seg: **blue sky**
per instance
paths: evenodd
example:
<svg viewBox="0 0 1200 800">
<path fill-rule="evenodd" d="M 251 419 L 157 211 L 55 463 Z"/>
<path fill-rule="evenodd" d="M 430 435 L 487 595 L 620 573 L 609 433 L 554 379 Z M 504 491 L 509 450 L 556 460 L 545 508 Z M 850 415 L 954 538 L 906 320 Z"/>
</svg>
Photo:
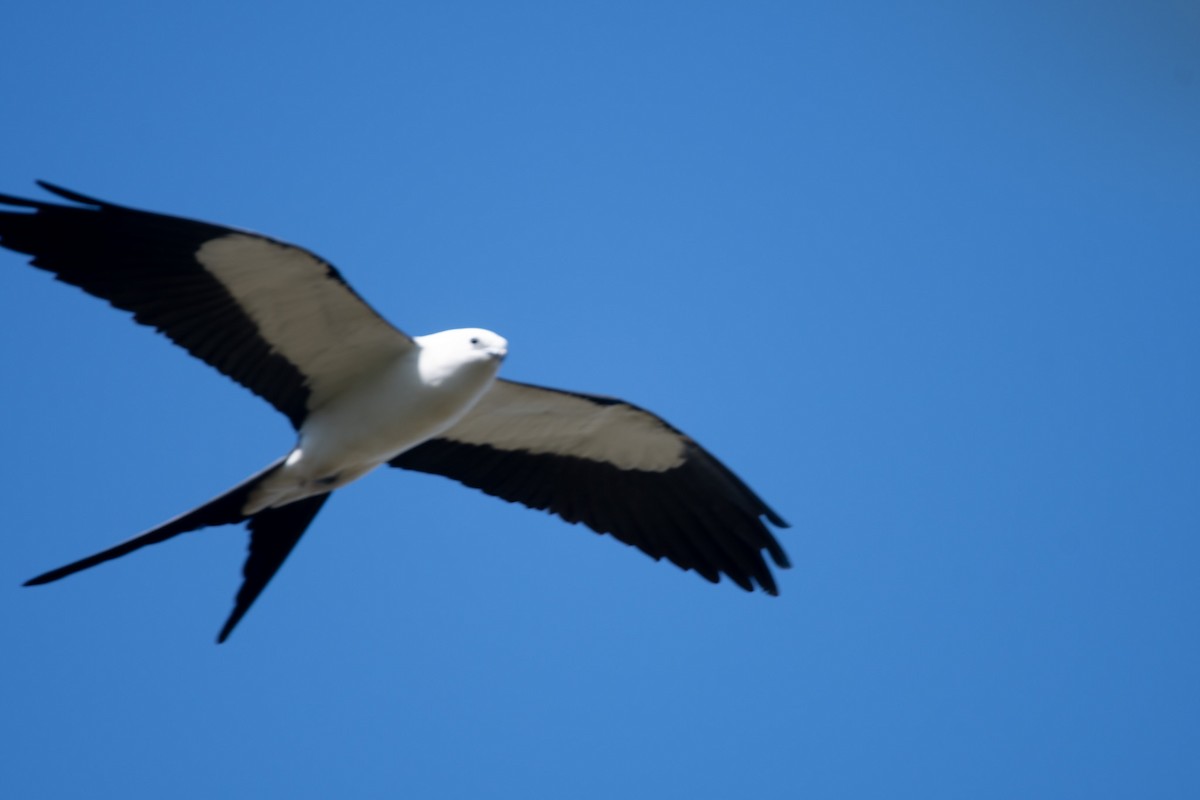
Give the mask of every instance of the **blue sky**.
<svg viewBox="0 0 1200 800">
<path fill-rule="evenodd" d="M 238 583 L 246 536 L 232 527 L 183 538 L 42 589 L 20 588 L 22 580 L 150 527 L 226 489 L 291 446 L 289 425 L 267 405 L 108 307 L 0 252 L 0 366 L 5 376 L 4 527 L 0 614 L 8 645 L 0 666 L 0 795 L 15 797 L 807 797 L 1187 797 L 1200 791 L 1197 616 L 1200 611 L 1200 423 L 1200 13 L 1188 2 L 882 3 L 65 3 L 49 1 L 9 9 L 0 57 L 0 192 L 31 194 L 37 177 L 122 203 L 251 228 L 302 244 L 329 258 L 375 307 L 412 334 L 468 325 L 496 329 L 512 342 L 504 373 L 514 379 L 623 397 L 655 410 L 717 453 L 794 525 L 781 536 L 793 562 L 777 599 L 713 585 L 589 532 L 429 476 L 381 472 L 337 494 L 229 644 L 212 644 Z"/>
</svg>

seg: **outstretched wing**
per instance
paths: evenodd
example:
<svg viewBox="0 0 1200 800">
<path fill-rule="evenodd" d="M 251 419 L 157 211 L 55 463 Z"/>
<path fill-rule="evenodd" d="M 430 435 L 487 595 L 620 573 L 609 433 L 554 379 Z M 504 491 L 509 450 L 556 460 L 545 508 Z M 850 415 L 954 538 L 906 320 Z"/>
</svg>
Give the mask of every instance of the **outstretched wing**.
<svg viewBox="0 0 1200 800">
<path fill-rule="evenodd" d="M 308 411 L 363 373 L 413 347 L 412 340 L 380 317 L 345 282 L 335 268 L 307 250 L 262 236 L 213 224 L 122 207 L 40 182 L 45 189 L 77 205 L 63 205 L 0 195 L 0 203 L 30 211 L 0 210 L 0 246 L 32 256 L 31 264 L 132 314 L 136 322 L 154 327 L 192 354 L 270 402 L 299 429 Z"/>
<path fill-rule="evenodd" d="M 765 521 L 782 528 L 788 524 L 715 457 L 656 415 L 619 400 L 499 380 L 462 420 L 440 436 L 393 458 L 391 466 L 443 475 L 503 499 L 556 514 L 571 523 L 581 522 L 598 533 L 608 533 L 659 560 L 664 557 L 686 570 L 694 570 L 713 583 L 723 574 L 748 591 L 756 584 L 771 595 L 778 591 L 763 551 L 782 569 L 791 565 Z"/>
</svg>

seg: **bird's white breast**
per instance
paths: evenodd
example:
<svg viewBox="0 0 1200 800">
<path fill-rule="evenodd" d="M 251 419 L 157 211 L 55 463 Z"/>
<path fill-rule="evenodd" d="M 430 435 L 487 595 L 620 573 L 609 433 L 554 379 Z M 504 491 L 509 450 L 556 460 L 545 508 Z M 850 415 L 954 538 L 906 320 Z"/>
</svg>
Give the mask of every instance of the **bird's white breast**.
<svg viewBox="0 0 1200 800">
<path fill-rule="evenodd" d="M 246 506 L 246 513 L 272 506 L 281 505 L 349 483 L 401 453 L 437 435 L 456 423 L 492 385 L 499 367 L 499 359 L 461 358 L 455 353 L 439 352 L 437 348 L 418 348 L 360 379 L 309 415 L 299 432 L 299 442 L 278 474 L 265 481 Z"/>
</svg>

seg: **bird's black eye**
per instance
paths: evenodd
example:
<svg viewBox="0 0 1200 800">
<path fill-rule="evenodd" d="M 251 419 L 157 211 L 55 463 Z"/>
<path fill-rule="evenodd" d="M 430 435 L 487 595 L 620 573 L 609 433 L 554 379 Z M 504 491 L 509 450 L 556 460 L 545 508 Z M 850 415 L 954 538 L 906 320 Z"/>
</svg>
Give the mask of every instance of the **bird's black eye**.
<svg viewBox="0 0 1200 800">
<path fill-rule="evenodd" d="M 473 345 L 477 345 L 480 343 L 480 339 L 477 337 L 472 337 L 469 342 Z"/>
</svg>

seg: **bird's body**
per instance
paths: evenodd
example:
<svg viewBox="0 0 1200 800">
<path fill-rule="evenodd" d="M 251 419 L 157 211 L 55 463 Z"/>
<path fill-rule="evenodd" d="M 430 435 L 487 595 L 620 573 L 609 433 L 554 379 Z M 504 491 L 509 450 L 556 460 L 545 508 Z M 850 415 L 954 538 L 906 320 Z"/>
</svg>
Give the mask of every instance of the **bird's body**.
<svg viewBox="0 0 1200 800">
<path fill-rule="evenodd" d="M 249 499 L 244 511 L 248 514 L 340 488 L 401 454 L 443 432 L 460 419 L 491 386 L 507 350 L 506 339 L 482 329 L 460 329 L 414 338 L 414 345 L 391 362 L 379 366 L 351 382 L 308 416 L 298 432 L 298 441 L 278 471 L 262 482 Z"/>
<path fill-rule="evenodd" d="M 128 312 L 272 404 L 292 422 L 298 437 L 290 453 L 216 499 L 118 545 L 32 579 L 29 584 L 44 584 L 183 533 L 211 526 L 246 522 L 251 538 L 243 582 L 218 641 L 223 641 L 253 604 L 333 491 L 384 465 L 443 475 L 504 499 L 551 512 L 637 547 L 656 559 L 665 558 L 714 582 L 723 574 L 745 589 L 777 590 L 763 551 L 781 568 L 789 562 L 763 519 L 781 528 L 787 524 L 716 458 L 662 419 L 634 405 L 606 397 L 548 389 L 496 378 L 509 345 L 502 336 L 482 329 L 458 329 L 412 338 L 386 322 L 355 294 L 332 266 L 306 250 L 255 234 L 206 223 L 126 208 L 42 183 L 45 188 L 77 205 L 62 205 L 0 195 L 0 203 L 23 210 L 0 210 L 0 246 L 32 256 L 31 264 Z"/>
</svg>

